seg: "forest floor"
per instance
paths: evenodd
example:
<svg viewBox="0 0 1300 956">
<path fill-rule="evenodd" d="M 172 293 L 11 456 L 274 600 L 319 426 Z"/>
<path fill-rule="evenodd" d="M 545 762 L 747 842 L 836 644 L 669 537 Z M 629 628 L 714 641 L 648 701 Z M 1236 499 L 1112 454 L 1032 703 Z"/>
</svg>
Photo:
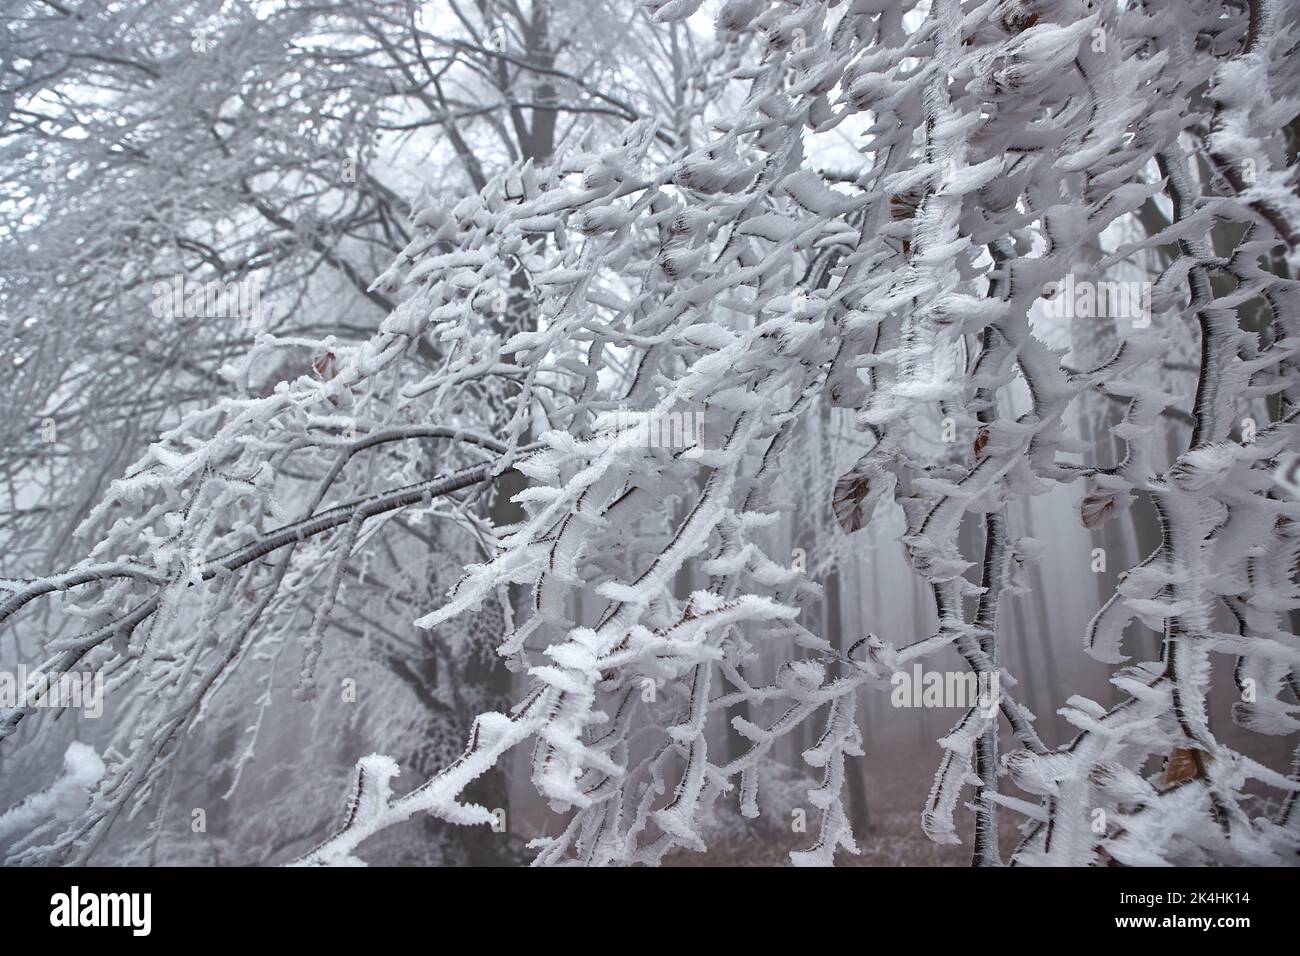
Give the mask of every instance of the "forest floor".
<svg viewBox="0 0 1300 956">
<path fill-rule="evenodd" d="M 919 756 L 903 761 L 882 756 L 865 758 L 865 772 L 869 823 L 866 828 L 854 821 L 854 835 L 861 853 L 855 856 L 842 850 L 836 854 L 836 866 L 969 866 L 972 852 L 973 815 L 965 806 L 972 792 L 967 790 L 956 814 L 957 830 L 963 841 L 961 845 L 945 845 L 932 842 L 921 830 L 921 816 L 936 768 L 935 759 L 926 760 Z M 663 860 L 665 866 L 790 866 L 789 851 L 807 848 L 816 839 L 816 817 L 811 808 L 808 814 L 809 833 L 794 833 L 787 821 L 784 826 L 770 825 L 713 839 L 706 854 L 678 849 Z M 1003 814 L 1001 837 L 1004 858 L 1016 847 L 1021 836 L 1009 815 Z"/>
</svg>

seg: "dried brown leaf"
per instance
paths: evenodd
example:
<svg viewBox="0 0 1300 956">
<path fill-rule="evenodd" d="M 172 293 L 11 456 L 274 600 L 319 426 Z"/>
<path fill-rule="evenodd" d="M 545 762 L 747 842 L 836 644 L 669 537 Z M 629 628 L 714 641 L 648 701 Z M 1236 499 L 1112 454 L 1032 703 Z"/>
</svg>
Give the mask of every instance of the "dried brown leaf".
<svg viewBox="0 0 1300 956">
<path fill-rule="evenodd" d="M 841 527 L 848 533 L 853 533 L 864 527 L 870 517 L 864 504 L 870 494 L 870 485 L 867 476 L 856 467 L 839 479 L 834 488 L 832 499 L 832 505 L 835 516 Z"/>
<path fill-rule="evenodd" d="M 330 350 L 314 358 L 312 368 L 320 378 L 327 381 L 335 377 L 337 373 L 337 362 L 335 354 Z"/>
<path fill-rule="evenodd" d="M 1167 785 L 1172 785 L 1201 776 L 1201 766 L 1212 759 L 1209 755 L 1193 748 L 1175 748 L 1170 755 L 1166 764 L 1163 782 Z"/>
<path fill-rule="evenodd" d="M 1080 519 L 1084 528 L 1093 529 L 1101 526 L 1127 507 L 1130 497 L 1126 492 L 1093 489 L 1080 501 Z"/>
</svg>

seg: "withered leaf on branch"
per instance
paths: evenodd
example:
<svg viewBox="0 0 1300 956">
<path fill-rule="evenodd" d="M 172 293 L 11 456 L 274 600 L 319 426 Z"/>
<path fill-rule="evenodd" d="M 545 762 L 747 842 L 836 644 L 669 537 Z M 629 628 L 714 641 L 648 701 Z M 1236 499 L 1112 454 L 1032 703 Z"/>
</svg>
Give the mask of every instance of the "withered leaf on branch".
<svg viewBox="0 0 1300 956">
<path fill-rule="evenodd" d="M 1171 785 L 1195 778 L 1202 774 L 1196 757 L 1199 753 L 1201 763 L 1212 761 L 1211 756 L 1190 748 L 1175 748 L 1170 755 L 1166 764 L 1163 782 L 1167 785 Z"/>
<path fill-rule="evenodd" d="M 337 359 L 334 351 L 327 351 L 319 355 L 313 361 L 313 369 L 321 379 L 327 381 L 333 379 L 337 374 Z"/>
<path fill-rule="evenodd" d="M 889 200 L 889 208 L 891 219 L 895 221 L 909 220 L 914 218 L 924 197 L 923 192 L 916 190 L 891 196 Z"/>
<path fill-rule="evenodd" d="M 1132 497 L 1126 492 L 1100 489 L 1093 489 L 1080 502 L 1080 516 L 1082 524 L 1085 528 L 1094 529 L 1099 527 L 1128 507 Z"/>
<path fill-rule="evenodd" d="M 861 461 L 838 480 L 834 488 L 832 499 L 832 505 L 835 516 L 841 527 L 849 534 L 862 529 L 869 519 L 871 511 L 874 506 L 875 497 L 871 495 L 871 485 L 867 471 L 863 466 Z"/>
<path fill-rule="evenodd" d="M 838 479 L 833 489 L 832 506 L 837 521 L 846 533 L 858 532 L 869 522 L 877 504 L 882 497 L 888 497 L 899 484 L 901 474 L 910 472 L 910 468 L 900 460 L 896 450 L 890 450 L 877 445 L 856 462 L 852 468 Z"/>
</svg>

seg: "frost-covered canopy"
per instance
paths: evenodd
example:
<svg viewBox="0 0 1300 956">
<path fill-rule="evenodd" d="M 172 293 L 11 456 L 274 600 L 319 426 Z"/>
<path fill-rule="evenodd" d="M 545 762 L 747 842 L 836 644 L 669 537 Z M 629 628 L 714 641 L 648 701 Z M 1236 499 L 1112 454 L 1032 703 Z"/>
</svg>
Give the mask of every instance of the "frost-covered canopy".
<svg viewBox="0 0 1300 956">
<path fill-rule="evenodd" d="M 176 750 L 235 675 L 283 664 L 305 706 L 319 706 L 330 625 L 386 537 L 420 549 L 396 524 L 422 513 L 479 546 L 414 623 L 440 641 L 480 625 L 513 675 L 513 706 L 477 716 L 461 755 L 400 796 L 392 757 L 364 758 L 342 824 L 301 862 L 348 863 L 384 828 L 422 813 L 463 826 L 492 826 L 494 808 L 474 797 L 476 780 L 526 753 L 531 784 L 560 822 L 530 844 L 536 863 L 655 864 L 677 848 L 706 851 L 709 814 L 726 802 L 759 816 L 771 751 L 812 723 L 809 844 L 793 862 L 825 865 L 867 840 L 846 811 L 846 771 L 862 753 L 862 698 L 889 692 L 891 676 L 951 650 L 999 692 L 993 706 L 972 706 L 939 742 L 939 767 L 919 820 L 931 840 L 956 843 L 962 801 L 974 809 L 978 864 L 1281 863 L 1300 849 L 1299 778 L 1223 742 L 1219 716 L 1259 736 L 1297 733 L 1297 490 L 1277 477 L 1300 448 L 1300 296 L 1294 276 L 1300 207 L 1286 127 L 1300 111 L 1297 10 L 1281 0 L 932 0 L 727 0 L 701 28 L 701 0 L 649 4 L 661 31 L 689 23 L 709 34 L 677 124 L 656 115 L 585 128 L 506 168 L 454 204 L 425 189 L 412 210 L 410 242 L 369 288 L 398 304 L 363 341 L 266 335 L 222 372 L 241 392 L 184 415 L 103 497 L 85 523 L 104 530 L 85 559 L 64 573 L 6 583 L 0 619 L 10 624 L 57 591 L 85 622 L 26 661 L 47 671 L 92 666 L 133 702 L 84 806 L 20 846 L 21 861 L 86 859 L 124 813 L 158 800 Z M 1048 703 L 1074 730 L 1063 746 L 1045 745 L 1003 655 L 1004 616 L 1056 532 L 1024 529 L 1021 502 L 1062 486 L 1077 488 L 1087 529 L 1154 507 L 1161 537 L 1076 639 L 1114 669 L 1115 705 L 1074 694 Z M 907 567 L 928 589 L 938 624 L 933 633 L 827 634 L 815 613 L 826 584 L 771 533 L 788 511 L 804 433 L 834 408 L 852 416 L 862 453 L 849 470 L 821 475 L 823 510 L 799 513 L 830 560 L 852 550 L 864 529 L 901 511 Z M 1084 274 L 1149 282 L 1146 321 L 1099 323 L 1088 349 L 1070 347 L 1043 312 L 1069 280 Z M 286 350 L 312 356 L 313 371 L 257 394 L 256 371 Z M 1094 401 L 1121 411 L 1108 424 L 1117 455 L 1073 430 L 1080 407 Z M 658 420 L 699 414 L 705 439 L 686 447 L 645 439 Z M 851 132 L 855 162 L 826 164 L 813 146 L 834 130 Z M 0 735 L 49 718 L 21 706 L 0 716 Z M 1231 714 L 1210 716 L 1214 683 L 1236 684 Z M 1138 623 L 1162 633 L 1158 660 L 1130 639 Z M 518 507 L 479 508 L 489 488 Z M 1010 860 L 999 832 L 1021 828 Z M 88 780 L 84 753 L 68 772 Z M 1164 468 L 1166 435 L 1180 442 Z"/>
</svg>

